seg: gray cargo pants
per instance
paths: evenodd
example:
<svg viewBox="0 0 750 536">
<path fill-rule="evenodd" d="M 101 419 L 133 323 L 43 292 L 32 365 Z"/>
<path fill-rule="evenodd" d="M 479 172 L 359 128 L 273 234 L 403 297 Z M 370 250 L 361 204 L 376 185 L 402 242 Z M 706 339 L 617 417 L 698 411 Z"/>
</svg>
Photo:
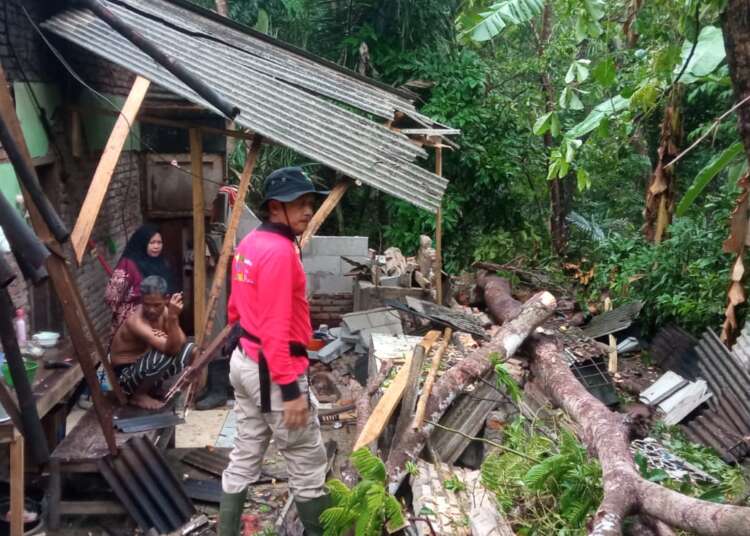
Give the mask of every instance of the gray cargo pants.
<svg viewBox="0 0 750 536">
<path fill-rule="evenodd" d="M 283 407 L 280 389 L 276 384 L 271 384 L 271 413 L 261 414 L 258 365 L 237 348 L 232 355 L 230 363 L 230 380 L 235 392 L 234 410 L 237 418 L 237 429 L 234 447 L 230 455 L 230 461 L 223 473 L 222 482 L 223 491 L 227 493 L 238 493 L 259 479 L 261 472 L 261 463 L 272 437 L 286 461 L 290 488 L 296 500 L 307 501 L 324 495 L 327 459 L 320 432 L 317 410 L 317 402 L 310 392 L 311 405 L 309 422 L 306 427 L 293 430 L 287 429 L 283 423 Z M 305 397 L 308 392 L 307 377 L 301 376 L 299 380 L 300 389 Z"/>
</svg>

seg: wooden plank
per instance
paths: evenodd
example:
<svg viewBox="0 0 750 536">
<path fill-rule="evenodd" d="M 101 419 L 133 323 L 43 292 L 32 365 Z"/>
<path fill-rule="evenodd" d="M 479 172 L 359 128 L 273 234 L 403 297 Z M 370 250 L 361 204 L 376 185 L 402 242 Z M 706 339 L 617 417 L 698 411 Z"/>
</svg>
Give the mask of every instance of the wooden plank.
<svg viewBox="0 0 750 536">
<path fill-rule="evenodd" d="M 377 440 L 393 414 L 405 391 L 409 377 L 411 364 L 413 353 L 407 355 L 404 363 L 374 409 L 353 447 L 353 452 Z M 424 347 L 432 338 L 433 342 L 439 336 L 439 332 L 434 331 L 428 333 L 420 344 Z"/>
<path fill-rule="evenodd" d="M 81 263 L 97 217 L 104 199 L 114 171 L 139 110 L 150 85 L 150 81 L 142 77 L 138 76 L 135 81 L 121 112 L 114 126 L 104 150 L 90 185 L 71 236 L 71 240 L 77 263 Z"/>
<path fill-rule="evenodd" d="M 442 226 L 443 222 L 442 209 L 442 202 L 436 214 L 436 250 L 436 265 L 435 274 L 436 300 L 439 305 L 443 305 L 442 265 Z M 442 146 L 435 147 L 436 167 L 435 174 L 442 177 L 443 169 L 443 159 Z"/>
<path fill-rule="evenodd" d="M 25 204 L 29 212 L 34 231 L 53 253 L 48 259 L 46 266 L 54 287 L 63 307 L 64 318 L 80 364 L 90 390 L 104 435 L 112 453 L 117 453 L 109 405 L 104 401 L 95 368 L 96 363 L 104 358 L 103 350 L 81 298 L 77 286 L 64 257 L 60 255 L 61 247 L 54 239 L 48 227 L 39 213 L 27 191 L 22 188 Z M 17 141 L 22 155 L 28 162 L 32 162 L 15 110 L 4 71 L 0 65 L 0 113 Z M 114 383 L 113 388 L 119 399 L 123 396 L 118 384 Z M 111 365 L 107 370 L 111 375 Z"/>
<path fill-rule="evenodd" d="M 300 248 L 303 250 L 312 237 L 315 235 L 329 215 L 330 215 L 341 200 L 351 184 L 349 179 L 344 178 L 335 185 L 326 199 L 322 204 L 311 220 L 300 241 Z"/>
<path fill-rule="evenodd" d="M 25 499 L 25 480 L 24 471 L 25 467 L 24 452 L 24 440 L 22 435 L 18 434 L 14 441 L 10 443 L 10 471 L 11 475 L 10 490 L 10 514 L 11 536 L 21 536 L 24 532 L 23 516 Z"/>
<path fill-rule="evenodd" d="M 216 309 L 220 295 L 226 280 L 228 263 L 233 253 L 236 235 L 242 212 L 245 207 L 245 201 L 263 141 L 262 136 L 255 136 L 248 150 L 245 166 L 241 175 L 236 201 L 231 213 L 229 223 L 226 230 L 219 259 L 215 270 L 206 310 L 205 324 L 201 333 L 202 342 L 211 334 L 216 313 Z"/>
<path fill-rule="evenodd" d="M 446 328 L 443 337 L 443 342 L 435 353 L 433 357 L 430 370 L 426 379 L 418 402 L 412 425 L 413 428 L 417 429 L 421 428 L 423 423 L 426 409 L 427 401 L 428 400 L 438 372 L 441 360 L 450 342 L 452 336 L 452 332 L 451 328 Z"/>
<path fill-rule="evenodd" d="M 204 324 L 206 297 L 206 260 L 205 251 L 206 247 L 205 234 L 205 196 L 203 180 L 203 153 L 202 134 L 196 129 L 189 130 L 190 137 L 191 157 L 193 211 L 193 250 L 194 254 L 193 277 L 193 299 L 194 329 L 196 337 L 196 342 L 199 347 L 202 343 L 204 334 L 201 328 Z"/>
<path fill-rule="evenodd" d="M 412 421 L 419 392 L 420 381 L 422 374 L 424 362 L 432 347 L 440 336 L 440 331 L 434 330 L 427 333 L 420 344 L 415 349 L 411 363 L 405 391 L 402 399 L 400 411 L 396 426 L 396 437 L 400 437 L 408 428 Z"/>
</svg>

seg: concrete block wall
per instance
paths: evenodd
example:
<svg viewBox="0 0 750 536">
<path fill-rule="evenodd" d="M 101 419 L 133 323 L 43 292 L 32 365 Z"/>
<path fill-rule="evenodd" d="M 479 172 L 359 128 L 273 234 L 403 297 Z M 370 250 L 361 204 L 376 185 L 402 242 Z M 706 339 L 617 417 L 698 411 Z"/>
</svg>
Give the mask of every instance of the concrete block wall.
<svg viewBox="0 0 750 536">
<path fill-rule="evenodd" d="M 307 282 L 313 326 L 326 324 L 332 327 L 340 324 L 342 315 L 353 312 L 353 277 L 344 276 L 352 267 L 340 259 L 342 255 L 361 262 L 368 260 L 368 237 L 348 237 L 314 236 L 303 252 L 302 258 L 307 276 Z"/>
<path fill-rule="evenodd" d="M 320 294 L 330 294 L 353 293 L 353 278 L 343 275 L 353 268 L 341 259 L 342 255 L 357 261 L 364 262 L 368 260 L 368 237 L 345 237 L 315 236 L 303 252 L 302 257 L 307 277 L 308 292 L 313 295 Z"/>
</svg>

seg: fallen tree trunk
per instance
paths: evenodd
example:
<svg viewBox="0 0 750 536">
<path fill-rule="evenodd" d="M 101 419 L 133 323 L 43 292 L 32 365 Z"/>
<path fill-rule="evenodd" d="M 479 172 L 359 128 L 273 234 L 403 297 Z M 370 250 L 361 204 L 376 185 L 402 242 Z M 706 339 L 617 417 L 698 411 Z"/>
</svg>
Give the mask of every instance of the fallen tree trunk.
<svg viewBox="0 0 750 536">
<path fill-rule="evenodd" d="M 598 457 L 602 467 L 603 499 L 593 519 L 589 534 L 593 536 L 615 536 L 621 534 L 624 520 L 627 516 L 641 514 L 675 528 L 706 536 L 737 536 L 746 535 L 750 526 L 750 508 L 717 504 L 689 497 L 646 480 L 640 476 L 629 449 L 628 428 L 624 421 L 624 415 L 612 412 L 587 391 L 583 385 L 574 377 L 562 355 L 562 347 L 556 338 L 549 336 L 534 336 L 528 344 L 531 369 L 536 381 L 544 387 L 549 398 L 580 425 L 583 443 Z"/>
<path fill-rule="evenodd" d="M 542 292 L 529 299 L 521 308 L 517 317 L 505 323 L 498 331 L 491 341 L 464 358 L 461 362 L 447 371 L 435 384 L 427 404 L 426 416 L 428 421 L 437 422 L 459 394 L 469 385 L 476 381 L 492 367 L 491 355 L 495 354 L 502 360 L 512 356 L 526 338 L 554 312 L 557 300 L 548 292 Z M 394 494 L 406 475 L 405 467 L 406 461 L 415 461 L 424 448 L 426 440 L 434 427 L 429 423 L 419 429 L 409 429 L 390 450 L 386 464 L 389 478 L 389 491 Z"/>
<path fill-rule="evenodd" d="M 506 279 L 496 275 L 492 275 L 485 272 L 480 272 L 477 277 L 477 283 L 483 292 L 485 303 L 493 317 L 501 324 L 516 317 L 520 312 L 522 304 L 512 297 L 510 282 Z"/>
</svg>

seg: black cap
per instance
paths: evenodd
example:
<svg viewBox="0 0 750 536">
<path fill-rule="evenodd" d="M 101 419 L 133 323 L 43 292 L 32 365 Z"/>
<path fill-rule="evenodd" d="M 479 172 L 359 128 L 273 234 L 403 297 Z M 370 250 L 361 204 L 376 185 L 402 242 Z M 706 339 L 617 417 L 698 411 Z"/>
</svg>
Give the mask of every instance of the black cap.
<svg viewBox="0 0 750 536">
<path fill-rule="evenodd" d="M 328 195 L 328 191 L 317 191 L 312 181 L 300 167 L 287 167 L 276 170 L 266 177 L 263 187 L 264 193 L 264 197 L 261 206 L 265 206 L 268 201 L 273 200 L 285 203 L 291 202 L 306 194 L 312 193 L 322 195 Z"/>
</svg>

